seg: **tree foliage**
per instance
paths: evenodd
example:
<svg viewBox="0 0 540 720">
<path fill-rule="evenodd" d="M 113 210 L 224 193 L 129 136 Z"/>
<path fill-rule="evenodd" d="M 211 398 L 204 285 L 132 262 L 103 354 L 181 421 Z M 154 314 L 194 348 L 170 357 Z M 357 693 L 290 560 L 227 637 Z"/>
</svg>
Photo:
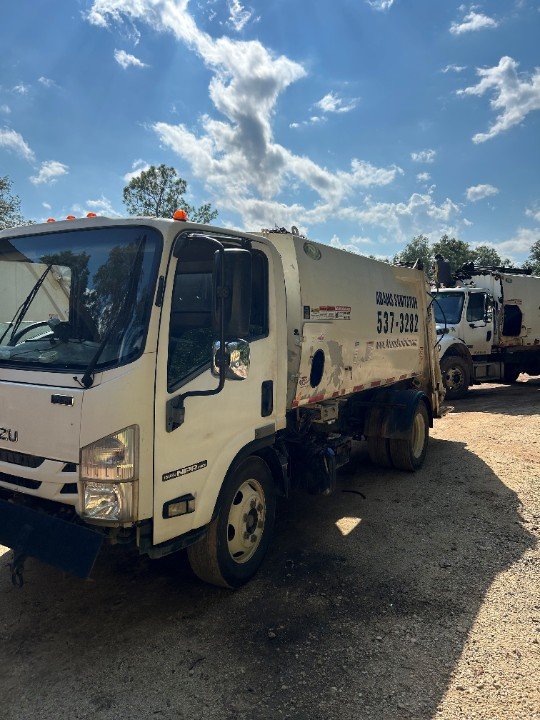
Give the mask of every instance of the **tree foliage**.
<svg viewBox="0 0 540 720">
<path fill-rule="evenodd" d="M 8 176 L 0 177 L 0 230 L 2 230 L 21 225 L 25 222 L 20 209 L 20 198 L 16 195 L 12 194 L 12 183 Z"/>
<path fill-rule="evenodd" d="M 540 276 L 540 239 L 532 244 L 529 256 L 524 266 L 531 270 L 534 275 Z"/>
<path fill-rule="evenodd" d="M 178 209 L 185 210 L 190 221 L 207 224 L 217 217 L 217 211 L 213 210 L 210 203 L 204 204 L 198 208 L 189 204 L 184 197 L 187 190 L 187 182 L 179 176 L 174 168 L 162 164 L 158 166 L 151 166 L 130 181 L 123 191 L 123 199 L 127 209 L 131 215 L 172 218 L 174 212 Z"/>
<path fill-rule="evenodd" d="M 418 235 L 409 242 L 402 251 L 394 256 L 394 263 L 414 264 L 418 259 L 422 262 L 423 266 L 426 271 L 430 269 L 433 262 L 433 252 L 428 238 L 423 235 Z"/>
</svg>

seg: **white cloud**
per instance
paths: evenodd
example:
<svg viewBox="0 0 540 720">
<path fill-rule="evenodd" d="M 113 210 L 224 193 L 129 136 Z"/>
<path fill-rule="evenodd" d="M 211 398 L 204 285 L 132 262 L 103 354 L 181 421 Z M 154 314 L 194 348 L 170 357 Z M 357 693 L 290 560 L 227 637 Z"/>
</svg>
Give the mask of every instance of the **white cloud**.
<svg viewBox="0 0 540 720">
<path fill-rule="evenodd" d="M 312 116 L 306 120 L 293 122 L 289 124 L 289 128 L 296 129 L 302 127 L 320 123 L 326 122 L 327 118 L 323 116 Z"/>
<path fill-rule="evenodd" d="M 354 109 L 357 105 L 358 100 L 355 98 L 345 101 L 336 94 L 332 92 L 330 92 L 314 104 L 323 112 L 326 113 L 345 113 Z"/>
<path fill-rule="evenodd" d="M 510 57 L 503 56 L 496 67 L 476 70 L 481 79 L 478 84 L 458 91 L 458 95 L 470 95 L 481 96 L 489 91 L 493 91 L 493 96 L 490 101 L 491 108 L 498 113 L 495 122 L 489 129 L 487 133 L 478 133 L 473 136 L 473 142 L 480 143 L 492 138 L 504 131 L 523 121 L 530 112 L 540 109 L 540 69 L 536 68 L 530 79 L 519 76 L 517 70 L 519 63 Z"/>
<path fill-rule="evenodd" d="M 0 105 L 0 112 L 4 114 L 9 114 L 11 113 L 11 109 L 7 104 L 4 104 Z"/>
<path fill-rule="evenodd" d="M 49 203 L 45 202 L 42 202 L 42 205 L 45 209 L 50 210 L 52 209 L 52 207 Z"/>
<path fill-rule="evenodd" d="M 190 165 L 193 175 L 204 183 L 217 207 L 240 213 L 246 227 L 252 228 L 326 221 L 343 202 L 361 189 L 389 184 L 403 171 L 394 165 L 383 169 L 361 159 L 353 159 L 347 170 L 328 169 L 303 156 L 295 154 L 274 139 L 273 119 L 280 95 L 292 84 L 307 75 L 304 66 L 284 56 L 277 56 L 257 41 L 242 41 L 226 37 L 214 38 L 200 29 L 188 11 L 188 0 L 95 0 L 87 16 L 91 23 L 106 27 L 125 18 L 130 22 L 145 21 L 158 31 L 171 33 L 197 53 L 212 73 L 208 94 L 220 117 L 202 116 L 197 129 L 157 121 L 152 126 L 163 146 L 169 148 Z M 276 198 L 296 184 L 304 186 L 320 198 L 310 209 L 298 204 L 286 205 Z"/>
<path fill-rule="evenodd" d="M 103 195 L 97 199 L 90 199 L 86 201 L 86 208 L 93 212 L 95 212 L 100 215 L 104 215 L 110 217 L 120 217 L 122 213 L 119 213 L 114 209 L 110 200 Z"/>
<path fill-rule="evenodd" d="M 147 171 L 151 166 L 145 161 L 141 159 L 138 159 L 133 162 L 132 167 L 132 171 L 127 173 L 123 177 L 124 181 L 128 183 L 134 178 L 139 176 L 143 171 Z"/>
<path fill-rule="evenodd" d="M 145 68 L 149 66 L 136 57 L 122 50 L 114 49 L 114 57 L 117 63 L 124 69 L 126 69 L 131 66 L 141 68 Z"/>
<path fill-rule="evenodd" d="M 421 172 L 416 175 L 417 180 L 420 182 L 428 182 L 431 178 L 431 177 L 430 173 L 426 172 Z"/>
<path fill-rule="evenodd" d="M 30 86 L 25 84 L 22 82 L 20 83 L 19 83 L 13 87 L 13 92 L 18 93 L 16 94 L 24 95 L 28 93 L 30 89 Z"/>
<path fill-rule="evenodd" d="M 395 0 L 366 0 L 367 4 L 376 10 L 381 11 L 385 11 L 391 8 Z"/>
<path fill-rule="evenodd" d="M 487 197 L 495 195 L 499 193 L 499 189 L 489 184 L 480 184 L 478 185 L 469 187 L 466 191 L 467 200 L 471 202 L 476 202 Z"/>
<path fill-rule="evenodd" d="M 527 216 L 540 223 L 540 205 L 535 206 L 537 207 L 531 208 L 527 208 L 525 212 Z"/>
<path fill-rule="evenodd" d="M 467 66 L 461 66 L 454 64 L 447 64 L 441 71 L 441 72 L 447 74 L 445 73 L 451 72 L 460 73 L 467 69 Z"/>
<path fill-rule="evenodd" d="M 44 76 L 42 76 L 38 78 L 38 82 L 41 84 L 45 87 L 49 88 L 54 87 L 58 87 L 55 81 L 51 79 Z"/>
<path fill-rule="evenodd" d="M 30 162 L 34 161 L 35 157 L 34 153 L 27 143 L 23 138 L 21 134 L 11 129 L 5 128 L 0 130 L 0 148 L 2 147 L 14 152 Z"/>
<path fill-rule="evenodd" d="M 515 259 L 516 257 L 523 259 L 530 253 L 530 249 L 534 242 L 540 240 L 540 227 L 534 228 L 533 229 L 520 227 L 511 239 L 501 242 L 492 244 L 500 254 L 508 254 Z"/>
<path fill-rule="evenodd" d="M 458 22 L 453 22 L 450 27 L 450 32 L 455 35 L 459 35 L 468 32 L 478 31 L 484 29 L 495 28 L 500 24 L 496 20 L 482 13 L 477 13 L 473 8 Z"/>
<path fill-rule="evenodd" d="M 61 176 L 68 174 L 69 170 L 69 166 L 57 161 L 43 161 L 37 175 L 30 177 L 30 181 L 35 185 L 44 184 L 53 184 Z"/>
<path fill-rule="evenodd" d="M 374 246 L 375 244 L 373 240 L 367 237 L 357 236 L 353 236 L 348 239 L 348 241 L 344 242 L 335 234 L 334 234 L 329 242 L 330 246 L 336 248 L 359 254 L 365 254 L 371 250 L 368 246 Z"/>
<path fill-rule="evenodd" d="M 251 9 L 246 9 L 239 0 L 228 0 L 229 14 L 229 18 L 227 22 L 236 32 L 241 32 L 252 17 L 253 13 Z"/>
<path fill-rule="evenodd" d="M 428 149 L 417 152 L 411 152 L 410 157 L 414 162 L 423 163 L 433 163 L 435 159 L 436 155 L 436 151 L 432 149 Z"/>
</svg>

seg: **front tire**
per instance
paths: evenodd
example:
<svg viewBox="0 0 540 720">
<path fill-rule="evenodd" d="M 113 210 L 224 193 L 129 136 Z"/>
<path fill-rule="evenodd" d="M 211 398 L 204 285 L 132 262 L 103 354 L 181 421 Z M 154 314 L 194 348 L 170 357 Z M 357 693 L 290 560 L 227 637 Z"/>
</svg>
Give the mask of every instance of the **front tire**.
<svg viewBox="0 0 540 720">
<path fill-rule="evenodd" d="M 446 389 L 446 399 L 457 399 L 461 398 L 466 394 L 470 384 L 470 377 L 469 368 L 466 362 L 462 357 L 453 355 L 442 358 L 441 365 L 441 371 L 444 385 Z"/>
<path fill-rule="evenodd" d="M 208 527 L 208 531 L 204 538 L 188 548 L 188 558 L 193 571 L 201 580 L 214 585 L 230 588 L 238 588 L 250 580 L 256 573 L 264 558 L 272 537 L 275 515 L 275 486 L 271 472 L 265 461 L 256 456 L 249 456 L 226 479 L 220 495 L 220 505 L 218 514 Z"/>
</svg>

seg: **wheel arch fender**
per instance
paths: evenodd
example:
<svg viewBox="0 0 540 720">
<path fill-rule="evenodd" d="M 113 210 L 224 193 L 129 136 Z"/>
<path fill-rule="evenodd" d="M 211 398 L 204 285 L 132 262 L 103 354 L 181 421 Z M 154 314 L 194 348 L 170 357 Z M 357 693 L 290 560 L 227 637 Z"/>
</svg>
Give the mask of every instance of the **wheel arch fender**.
<svg viewBox="0 0 540 720">
<path fill-rule="evenodd" d="M 398 390 L 385 397 L 385 409 L 380 426 L 380 436 L 390 439 L 407 439 L 417 407 L 421 403 L 425 404 L 429 420 L 429 426 L 433 428 L 433 421 L 434 417 L 431 403 L 427 395 L 422 390 L 408 389 L 403 390 Z"/>
<path fill-rule="evenodd" d="M 249 443 L 240 449 L 232 461 L 223 479 L 216 501 L 212 515 L 212 520 L 214 520 L 218 514 L 222 503 L 224 491 L 227 481 L 232 474 L 239 468 L 243 461 L 252 456 L 258 457 L 265 462 L 271 473 L 275 483 L 277 493 L 286 496 L 288 495 L 289 486 L 288 467 L 288 458 L 285 450 L 277 440 L 274 433 L 270 436 L 255 440 Z"/>
<path fill-rule="evenodd" d="M 456 342 L 455 341 L 445 349 L 441 357 L 441 361 L 447 357 L 456 356 L 463 358 L 466 361 L 469 372 L 472 378 L 473 366 L 473 360 L 470 352 L 466 345 L 462 341 Z"/>
</svg>

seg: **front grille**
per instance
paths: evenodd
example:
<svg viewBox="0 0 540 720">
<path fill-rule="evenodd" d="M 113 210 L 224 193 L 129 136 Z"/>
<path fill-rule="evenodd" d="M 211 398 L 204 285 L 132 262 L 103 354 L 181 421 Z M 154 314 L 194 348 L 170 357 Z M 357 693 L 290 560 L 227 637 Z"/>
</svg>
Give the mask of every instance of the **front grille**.
<svg viewBox="0 0 540 720">
<path fill-rule="evenodd" d="M 0 472 L 0 481 L 21 487 L 29 489 L 37 490 L 41 486 L 41 482 L 25 478 L 14 476 L 6 473 Z"/>
<path fill-rule="evenodd" d="M 32 468 L 37 468 L 44 462 L 45 458 L 5 449 L 0 449 L 0 461 L 25 467 Z"/>
</svg>

